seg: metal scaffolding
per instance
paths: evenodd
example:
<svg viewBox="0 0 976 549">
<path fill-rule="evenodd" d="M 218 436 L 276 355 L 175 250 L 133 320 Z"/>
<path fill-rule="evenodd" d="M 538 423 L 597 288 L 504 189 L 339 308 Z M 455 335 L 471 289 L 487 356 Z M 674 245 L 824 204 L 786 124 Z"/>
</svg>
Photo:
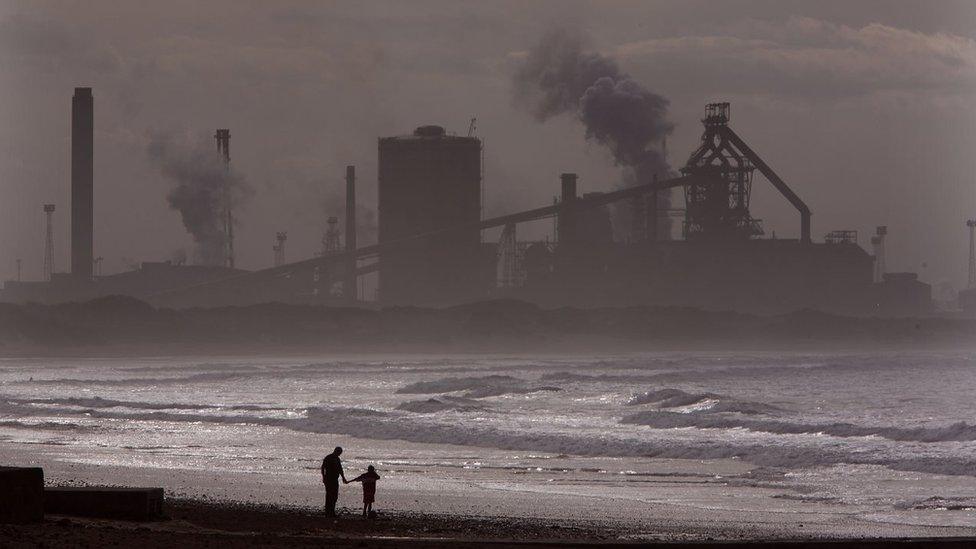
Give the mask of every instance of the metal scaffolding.
<svg viewBox="0 0 976 549">
<path fill-rule="evenodd" d="M 274 266 L 278 267 L 285 264 L 285 243 L 287 239 L 287 232 L 276 232 L 275 243 L 273 246 L 274 256 Z"/>
<path fill-rule="evenodd" d="M 874 267 L 873 282 L 878 283 L 883 282 L 886 270 L 885 243 L 887 232 L 887 226 L 877 226 L 876 233 L 871 239 L 871 243 L 874 251 Z"/>
<path fill-rule="evenodd" d="M 707 105 L 703 124 L 705 128 L 700 145 L 692 154 L 681 172 L 686 175 L 702 176 L 684 187 L 687 207 L 685 216 L 684 231 L 686 239 L 719 238 L 747 239 L 764 234 L 760 220 L 752 218 L 749 209 L 753 173 L 757 168 L 783 196 L 799 211 L 801 219 L 800 240 L 810 244 L 810 209 L 766 163 L 728 126 L 730 111 L 730 103 L 713 103 Z"/>
<path fill-rule="evenodd" d="M 327 220 L 327 229 L 322 240 L 322 250 L 320 255 L 328 255 L 340 252 L 342 249 L 340 238 L 340 233 L 338 229 L 338 218 L 334 216 L 330 216 Z"/>
<path fill-rule="evenodd" d="M 498 244 L 498 274 L 497 287 L 502 288 L 513 288 L 522 286 L 525 278 L 524 265 L 523 261 L 525 248 L 524 243 L 518 243 L 516 236 L 516 226 L 513 222 L 504 226 Z"/>
</svg>

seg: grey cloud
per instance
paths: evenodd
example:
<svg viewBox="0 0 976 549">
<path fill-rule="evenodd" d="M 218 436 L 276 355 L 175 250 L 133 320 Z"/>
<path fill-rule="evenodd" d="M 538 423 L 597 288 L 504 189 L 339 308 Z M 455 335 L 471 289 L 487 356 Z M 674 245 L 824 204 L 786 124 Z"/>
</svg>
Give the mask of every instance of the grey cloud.
<svg viewBox="0 0 976 549">
<path fill-rule="evenodd" d="M 793 17 L 784 24 L 752 20 L 732 28 L 740 35 L 711 35 L 658 38 L 632 42 L 618 46 L 615 51 L 632 62 L 649 67 L 651 71 L 672 73 L 691 67 L 711 76 L 706 80 L 694 82 L 693 86 L 704 90 L 727 89 L 730 84 L 740 92 L 793 94 L 807 97 L 860 95 L 883 91 L 972 93 L 976 84 L 976 40 L 943 32 L 925 33 L 873 23 L 860 28 L 807 18 Z"/>
</svg>

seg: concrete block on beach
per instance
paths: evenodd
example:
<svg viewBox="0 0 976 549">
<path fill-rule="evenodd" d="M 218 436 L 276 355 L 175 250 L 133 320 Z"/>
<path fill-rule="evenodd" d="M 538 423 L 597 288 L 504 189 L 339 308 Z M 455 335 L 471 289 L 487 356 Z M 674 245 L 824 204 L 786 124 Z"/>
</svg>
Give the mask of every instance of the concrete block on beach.
<svg viewBox="0 0 976 549">
<path fill-rule="evenodd" d="M 44 505 L 43 470 L 39 468 L 0 467 L 0 523 L 22 523 L 42 521 L 44 516 Z"/>
<path fill-rule="evenodd" d="M 141 521 L 158 519 L 162 516 L 164 495 L 163 488 L 111 487 L 49 487 L 44 489 L 44 512 L 54 514 Z"/>
</svg>

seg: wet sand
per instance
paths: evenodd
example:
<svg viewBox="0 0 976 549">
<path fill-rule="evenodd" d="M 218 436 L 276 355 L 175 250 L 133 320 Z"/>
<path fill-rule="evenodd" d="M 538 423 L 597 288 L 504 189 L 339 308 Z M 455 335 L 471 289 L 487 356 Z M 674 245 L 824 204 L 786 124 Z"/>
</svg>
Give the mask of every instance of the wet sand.
<svg viewBox="0 0 976 549">
<path fill-rule="evenodd" d="M 248 504 L 178 499 L 167 501 L 166 519 L 144 523 L 51 516 L 42 523 L 30 525 L 0 525 L 0 545 L 7 547 L 105 547 L 112 546 L 149 548 L 160 547 L 219 547 L 223 549 L 242 547 L 348 547 L 371 548 L 416 547 L 448 548 L 563 547 L 590 547 L 612 544 L 622 547 L 648 546 L 685 548 L 722 547 L 786 547 L 797 549 L 848 547 L 878 548 L 891 546 L 956 548 L 973 547 L 974 538 L 911 539 L 757 540 L 720 540 L 705 538 L 694 541 L 653 541 L 630 538 L 626 528 L 585 522 L 394 512 L 371 521 L 348 513 L 336 519 L 326 519 L 320 511 Z"/>
<path fill-rule="evenodd" d="M 80 463 L 68 447 L 6 444 L 0 447 L 0 462 L 44 467 L 47 485 L 163 486 L 167 495 L 166 510 L 172 520 L 143 524 L 53 518 L 44 525 L 0 528 L 0 540 L 41 541 L 50 546 L 77 545 L 89 542 L 94 546 L 131 546 L 136 539 L 151 538 L 148 546 L 320 545 L 326 539 L 334 544 L 369 541 L 370 546 L 383 547 L 381 538 L 394 538 L 400 546 L 405 539 L 444 543 L 500 541 L 591 542 L 729 542 L 878 539 L 890 542 L 905 538 L 950 540 L 968 538 L 976 547 L 976 528 L 961 526 L 910 524 L 867 516 L 836 506 L 769 497 L 776 489 L 700 483 L 700 479 L 665 476 L 650 479 L 642 490 L 649 500 L 627 499 L 582 483 L 577 492 L 527 491 L 467 477 L 389 476 L 378 501 L 381 521 L 365 521 L 358 517 L 359 486 L 342 487 L 339 502 L 347 517 L 333 524 L 322 516 L 323 491 L 314 467 L 291 476 L 275 472 L 184 469 L 128 466 Z M 705 494 L 708 499 L 681 503 L 664 496 L 675 491 Z M 727 469 L 745 465 L 731 461 L 706 464 Z M 657 467 L 669 467 L 663 460 Z"/>
</svg>

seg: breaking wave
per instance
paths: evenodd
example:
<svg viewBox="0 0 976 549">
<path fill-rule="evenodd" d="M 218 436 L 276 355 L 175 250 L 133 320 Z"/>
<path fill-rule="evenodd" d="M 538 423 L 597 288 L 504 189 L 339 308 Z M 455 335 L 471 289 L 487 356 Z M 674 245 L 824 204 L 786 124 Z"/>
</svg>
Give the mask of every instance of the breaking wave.
<svg viewBox="0 0 976 549">
<path fill-rule="evenodd" d="M 666 388 L 646 392 L 634 396 L 626 403 L 631 406 L 650 404 L 655 404 L 660 408 L 675 408 L 698 405 L 693 412 L 702 413 L 737 413 L 750 415 L 771 414 L 784 411 L 783 408 L 765 403 L 740 400 L 714 393 L 690 393 L 676 388 Z"/>
<path fill-rule="evenodd" d="M 284 428 L 302 432 L 346 435 L 375 440 L 401 440 L 420 443 L 462 445 L 510 450 L 594 456 L 634 456 L 675 459 L 741 459 L 758 466 L 795 468 L 849 463 L 885 466 L 893 469 L 941 474 L 976 476 L 976 460 L 970 459 L 921 457 L 887 461 L 881 456 L 845 451 L 840 448 L 817 448 L 707 441 L 700 443 L 659 440 L 653 441 L 593 434 L 575 434 L 501 429 L 483 424 L 416 421 L 416 413 L 401 411 L 388 412 L 359 408 L 332 408 L 312 407 L 305 410 L 304 417 L 271 417 L 237 414 L 220 415 L 188 412 L 169 412 L 157 409 L 129 411 L 116 406 L 73 410 L 64 409 L 61 413 L 83 415 L 89 418 L 101 418 L 192 423 L 259 425 Z M 673 414 L 692 418 L 701 417 L 684 414 Z"/>
<path fill-rule="evenodd" d="M 661 429 L 679 428 L 726 429 L 746 429 L 751 431 L 775 434 L 823 434 L 840 438 L 876 436 L 896 441 L 934 443 L 932 442 L 971 441 L 976 440 L 976 425 L 960 422 L 940 427 L 926 427 L 908 428 L 885 426 L 879 427 L 863 426 L 847 423 L 816 424 L 808 423 L 794 423 L 782 421 L 731 417 L 708 416 L 662 411 L 646 411 L 622 418 L 621 423 L 643 425 Z"/>
<path fill-rule="evenodd" d="M 432 413 L 448 411 L 470 412 L 479 411 L 484 411 L 488 409 L 475 400 L 461 397 L 443 396 L 426 400 L 406 401 L 397 406 L 398 410 L 418 413 Z"/>
<path fill-rule="evenodd" d="M 255 405 L 232 405 L 224 406 L 208 404 L 170 403 L 160 403 L 107 399 L 95 396 L 87 398 L 74 397 L 64 398 L 32 399 L 6 399 L 6 402 L 24 405 L 50 405 L 71 406 L 89 409 L 120 408 L 127 408 L 147 410 L 201 410 L 216 409 L 238 411 L 265 411 L 282 410 L 286 408 Z"/>
<path fill-rule="evenodd" d="M 650 442 L 636 439 L 503 430 L 486 426 L 469 426 L 458 424 L 435 424 L 410 421 L 408 417 L 367 410 L 347 409 L 309 408 L 305 419 L 289 420 L 288 427 L 296 430 L 347 435 L 383 440 L 402 440 L 421 443 L 463 445 L 513 450 L 596 456 L 637 456 L 674 459 L 741 459 L 759 466 L 791 468 L 834 465 L 846 463 L 884 466 L 898 470 L 954 475 L 976 476 L 976 460 L 919 457 L 911 459 L 887 461 L 879 457 L 833 449 L 806 448 L 766 445 L 711 442 L 699 445 L 662 441 Z"/>
<path fill-rule="evenodd" d="M 411 383 L 396 390 L 397 394 L 439 394 L 465 391 L 461 396 L 468 398 L 481 398 L 511 394 L 524 394 L 542 391 L 561 391 L 559 387 L 535 385 L 527 380 L 505 375 L 488 375 L 490 376 L 445 378 L 437 380 Z"/>
</svg>

